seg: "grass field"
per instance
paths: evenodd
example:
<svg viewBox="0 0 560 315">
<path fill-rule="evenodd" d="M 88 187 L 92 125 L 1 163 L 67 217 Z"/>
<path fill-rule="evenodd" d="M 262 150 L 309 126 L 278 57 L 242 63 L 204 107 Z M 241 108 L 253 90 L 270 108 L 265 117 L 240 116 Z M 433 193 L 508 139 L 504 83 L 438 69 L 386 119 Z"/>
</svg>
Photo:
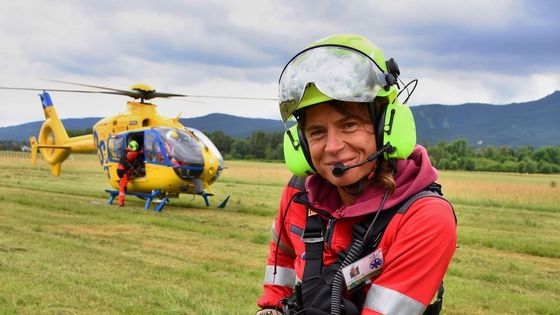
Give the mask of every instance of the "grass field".
<svg viewBox="0 0 560 315">
<path fill-rule="evenodd" d="M 238 161 L 227 161 L 222 178 L 213 187 L 216 194 L 212 201 L 215 205 L 230 193 L 231 199 L 226 209 L 207 209 L 200 197 L 183 196 L 167 205 L 161 213 L 144 210 L 142 200 L 128 197 L 126 207 L 109 206 L 103 190 L 108 187 L 94 155 L 78 155 L 64 163 L 60 178 L 52 177 L 44 161 L 33 168 L 27 159 L 0 156 L 0 314 L 253 314 L 256 309 L 255 301 L 260 295 L 271 225 L 276 212 L 279 193 L 290 175 L 281 164 Z M 445 280 L 446 290 L 443 314 L 560 314 L 560 176 L 449 172 L 440 174 L 445 196 L 453 202 L 459 222 L 459 245 Z"/>
</svg>

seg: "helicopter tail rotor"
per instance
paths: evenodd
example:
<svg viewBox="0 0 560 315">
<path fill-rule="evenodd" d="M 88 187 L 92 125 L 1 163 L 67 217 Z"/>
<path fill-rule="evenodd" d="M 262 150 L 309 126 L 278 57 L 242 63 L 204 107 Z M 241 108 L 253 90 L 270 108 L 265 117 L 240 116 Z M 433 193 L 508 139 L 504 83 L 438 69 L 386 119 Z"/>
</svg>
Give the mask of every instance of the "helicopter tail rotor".
<svg viewBox="0 0 560 315">
<path fill-rule="evenodd" d="M 40 95 L 45 116 L 45 120 L 40 130 L 38 140 L 33 136 L 29 138 L 30 143 L 32 150 L 31 158 L 34 165 L 36 162 L 38 150 L 45 161 L 51 165 L 51 173 L 55 176 L 60 176 L 61 165 L 71 153 L 91 152 L 95 151 L 93 144 L 93 136 L 89 135 L 74 137 L 69 137 L 61 121 L 58 116 L 48 93 L 44 92 Z"/>
</svg>

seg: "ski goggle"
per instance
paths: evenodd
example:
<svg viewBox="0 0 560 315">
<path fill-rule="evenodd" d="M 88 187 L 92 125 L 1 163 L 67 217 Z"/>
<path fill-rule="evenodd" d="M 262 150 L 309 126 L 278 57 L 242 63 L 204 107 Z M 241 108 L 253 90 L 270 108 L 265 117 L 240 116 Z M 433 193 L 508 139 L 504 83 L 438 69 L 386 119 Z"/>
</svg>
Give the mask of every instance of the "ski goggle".
<svg viewBox="0 0 560 315">
<path fill-rule="evenodd" d="M 371 58 L 356 50 L 341 46 L 319 46 L 304 51 L 295 56 L 285 67 L 279 79 L 279 96 L 280 110 L 283 121 L 287 120 L 299 107 L 307 85 L 313 83 L 320 92 L 333 99 L 342 101 L 365 102 L 373 101 L 380 89 L 387 85 L 385 75 L 381 69 Z"/>
</svg>

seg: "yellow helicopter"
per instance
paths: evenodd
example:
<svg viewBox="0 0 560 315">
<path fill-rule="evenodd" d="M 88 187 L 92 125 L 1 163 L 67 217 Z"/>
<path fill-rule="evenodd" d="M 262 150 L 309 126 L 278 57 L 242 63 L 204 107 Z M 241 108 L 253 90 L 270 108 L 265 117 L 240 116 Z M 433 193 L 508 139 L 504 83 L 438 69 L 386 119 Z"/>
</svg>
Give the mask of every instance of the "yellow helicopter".
<svg viewBox="0 0 560 315">
<path fill-rule="evenodd" d="M 42 155 L 43 159 L 51 165 L 51 171 L 54 176 L 59 176 L 61 172 L 61 165 L 71 153 L 97 152 L 100 165 L 114 191 L 108 189 L 110 205 L 118 194 L 119 182 L 117 167 L 128 143 L 134 140 L 139 144 L 143 155 L 143 164 L 135 170 L 135 176 L 128 183 L 127 195 L 133 195 L 146 200 L 145 206 L 147 210 L 154 199 L 160 201 L 154 210 L 160 212 L 170 198 L 185 194 L 201 195 L 204 199 L 206 206 L 210 206 L 208 197 L 213 195 L 210 187 L 219 177 L 224 168 L 223 157 L 208 137 L 198 130 L 183 126 L 179 121 L 179 117 L 169 118 L 158 115 L 155 104 L 146 101 L 156 98 L 181 97 L 201 97 L 269 100 L 262 98 L 216 96 L 197 96 L 157 92 L 151 87 L 145 84 L 134 84 L 128 91 L 84 84 L 60 81 L 54 81 L 99 89 L 103 91 L 48 89 L 48 91 L 111 94 L 130 96 L 136 101 L 127 101 L 127 109 L 125 113 L 102 119 L 93 126 L 93 134 L 74 137 L 69 137 L 55 109 L 47 89 L 0 87 L 0 89 L 35 90 L 42 91 L 40 95 L 45 118 L 37 140 L 33 135 L 29 139 L 32 150 L 32 164 L 36 163 L 38 150 Z M 229 199 L 228 195 L 218 207 L 225 207 Z"/>
</svg>

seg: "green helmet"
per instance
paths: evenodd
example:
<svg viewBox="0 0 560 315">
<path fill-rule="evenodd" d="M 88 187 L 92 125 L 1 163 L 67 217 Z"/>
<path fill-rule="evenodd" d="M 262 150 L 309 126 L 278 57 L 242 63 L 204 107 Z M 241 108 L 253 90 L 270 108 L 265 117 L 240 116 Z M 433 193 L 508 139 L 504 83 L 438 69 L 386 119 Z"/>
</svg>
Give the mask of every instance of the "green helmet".
<svg viewBox="0 0 560 315">
<path fill-rule="evenodd" d="M 131 140 L 133 141 L 130 141 L 128 145 L 128 149 L 131 151 L 137 151 L 139 149 L 139 145 L 135 140 Z"/>
<path fill-rule="evenodd" d="M 397 95 L 394 85 L 399 72 L 397 67 L 393 60 L 385 61 L 383 52 L 366 38 L 360 36 L 343 34 L 328 37 L 313 43 L 307 48 L 295 56 L 286 66 L 282 72 L 279 82 L 280 113 L 284 122 L 298 110 L 313 105 L 332 100 L 363 102 L 371 102 L 376 97 L 389 97 L 391 102 Z"/>
<path fill-rule="evenodd" d="M 412 113 L 408 107 L 398 102 L 396 84 L 400 71 L 393 59 L 386 60 L 381 50 L 368 40 L 361 36 L 344 34 L 331 36 L 315 42 L 294 57 L 284 68 L 279 80 L 279 100 L 281 117 L 285 123 L 291 117 L 297 118 L 297 111 L 310 106 L 333 100 L 369 103 L 372 122 L 375 124 L 377 149 L 387 146 L 393 147 L 382 155 L 386 159 L 406 159 L 411 153 L 416 143 L 416 131 Z M 288 167 L 294 174 L 302 176 L 314 172 L 306 140 L 300 126 L 299 128 L 293 127 L 284 134 L 284 153 Z M 384 100 L 382 108 L 374 108 L 373 101 L 378 97 Z"/>
</svg>

